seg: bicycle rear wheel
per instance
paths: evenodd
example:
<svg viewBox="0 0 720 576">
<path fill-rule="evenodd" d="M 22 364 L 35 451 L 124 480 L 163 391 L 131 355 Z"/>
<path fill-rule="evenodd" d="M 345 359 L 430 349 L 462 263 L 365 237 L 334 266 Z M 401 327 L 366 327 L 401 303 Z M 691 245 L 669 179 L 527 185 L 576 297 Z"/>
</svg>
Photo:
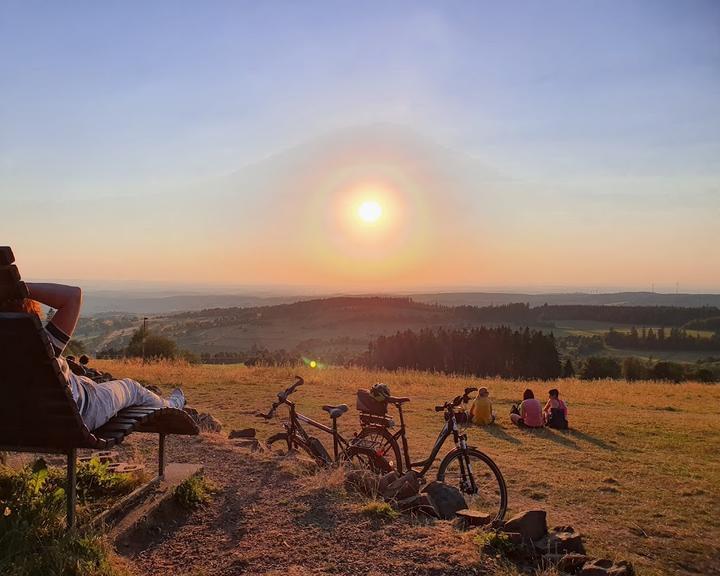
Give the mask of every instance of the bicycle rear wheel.
<svg viewBox="0 0 720 576">
<path fill-rule="evenodd" d="M 437 476 L 437 480 L 457 488 L 463 494 L 468 508 L 489 515 L 491 521 L 498 521 L 503 519 L 507 509 L 507 488 L 502 474 L 497 466 L 489 456 L 474 448 L 467 448 L 466 450 L 456 449 L 448 453 L 441 463 Z"/>
<path fill-rule="evenodd" d="M 373 450 L 359 446 L 351 446 L 340 456 L 341 462 L 350 467 L 360 469 L 367 469 L 379 475 L 392 471 L 392 467 L 387 460 Z"/>
<path fill-rule="evenodd" d="M 388 463 L 392 469 L 396 470 L 401 475 L 403 471 L 403 466 L 400 448 L 397 442 L 392 435 L 386 428 L 379 426 L 368 426 L 361 429 L 353 441 L 353 446 L 371 450 Z"/>
</svg>

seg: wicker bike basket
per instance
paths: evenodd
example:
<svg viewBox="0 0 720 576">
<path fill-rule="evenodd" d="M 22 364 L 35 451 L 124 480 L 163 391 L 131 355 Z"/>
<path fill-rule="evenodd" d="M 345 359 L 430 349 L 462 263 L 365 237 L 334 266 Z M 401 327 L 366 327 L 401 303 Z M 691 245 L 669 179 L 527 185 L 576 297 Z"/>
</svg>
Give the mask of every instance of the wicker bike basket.
<svg viewBox="0 0 720 576">
<path fill-rule="evenodd" d="M 357 399 L 356 406 L 357 410 L 361 412 L 378 416 L 384 416 L 387 412 L 387 401 L 378 401 L 372 396 L 368 390 L 360 389 L 357 393 Z"/>
</svg>

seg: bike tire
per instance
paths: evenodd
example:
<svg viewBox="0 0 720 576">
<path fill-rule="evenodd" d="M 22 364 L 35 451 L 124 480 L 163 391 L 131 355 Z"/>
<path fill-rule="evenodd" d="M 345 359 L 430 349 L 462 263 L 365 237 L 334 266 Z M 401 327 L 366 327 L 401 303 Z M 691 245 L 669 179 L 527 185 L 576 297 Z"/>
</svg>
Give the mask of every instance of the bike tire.
<svg viewBox="0 0 720 576">
<path fill-rule="evenodd" d="M 464 450 L 470 463 L 470 469 L 478 491 L 474 494 L 467 489 L 467 482 L 463 482 L 460 464 L 460 459 L 464 456 L 463 449 L 457 448 L 449 452 L 442 460 L 437 475 L 437 480 L 453 486 L 462 492 L 469 509 L 489 514 L 492 522 L 497 522 L 503 519 L 507 510 L 507 487 L 501 471 L 492 459 L 478 449 L 470 447 Z"/>
<path fill-rule="evenodd" d="M 379 475 L 383 475 L 392 471 L 393 469 L 389 462 L 384 458 L 371 449 L 359 446 L 350 446 L 341 456 L 341 460 L 352 467 L 369 470 Z"/>
<path fill-rule="evenodd" d="M 274 451 L 279 443 L 283 443 L 288 451 L 296 448 L 306 453 L 313 461 L 322 466 L 326 464 L 324 460 L 320 455 L 316 453 L 314 449 L 297 436 L 290 438 L 288 434 L 283 432 L 284 433 L 277 433 L 269 438 L 266 443 L 269 449 Z"/>
<path fill-rule="evenodd" d="M 392 435 L 386 428 L 379 426 L 367 426 L 360 430 L 353 441 L 353 446 L 373 450 L 380 457 L 389 463 L 390 467 L 395 470 L 398 474 L 402 474 L 404 468 L 399 444 Z"/>
</svg>

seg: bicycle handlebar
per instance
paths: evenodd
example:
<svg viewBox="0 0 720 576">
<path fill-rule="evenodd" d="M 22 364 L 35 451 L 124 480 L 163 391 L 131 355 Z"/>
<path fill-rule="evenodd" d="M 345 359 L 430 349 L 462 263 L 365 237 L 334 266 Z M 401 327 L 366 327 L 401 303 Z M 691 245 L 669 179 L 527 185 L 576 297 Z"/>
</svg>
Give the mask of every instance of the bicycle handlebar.
<svg viewBox="0 0 720 576">
<path fill-rule="evenodd" d="M 288 397 L 300 386 L 304 384 L 304 379 L 301 377 L 296 375 L 294 384 L 289 387 L 285 390 L 277 394 L 278 400 L 272 404 L 270 411 L 266 414 L 260 412 L 256 412 L 255 417 L 261 417 L 267 420 L 271 419 L 279 406 L 286 402 Z"/>
<path fill-rule="evenodd" d="M 470 393 L 477 391 L 477 388 L 469 387 L 464 389 L 464 393 L 455 397 L 452 401 L 443 403 L 445 405 L 439 405 L 435 406 L 435 411 L 439 412 L 459 406 L 460 404 L 469 402 L 471 399 L 469 396 Z"/>
</svg>

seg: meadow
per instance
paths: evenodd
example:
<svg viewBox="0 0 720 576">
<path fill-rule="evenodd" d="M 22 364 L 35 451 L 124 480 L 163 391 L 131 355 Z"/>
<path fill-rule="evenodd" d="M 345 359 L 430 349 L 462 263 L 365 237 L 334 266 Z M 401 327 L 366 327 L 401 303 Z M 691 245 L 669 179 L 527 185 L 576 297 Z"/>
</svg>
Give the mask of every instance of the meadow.
<svg viewBox="0 0 720 576">
<path fill-rule="evenodd" d="M 352 410 L 340 420 L 342 431 L 348 435 L 359 428 L 354 405 L 356 390 L 380 381 L 387 383 L 394 394 L 412 397 L 406 411 L 411 451 L 415 458 L 426 455 L 443 423 L 433 406 L 458 394 L 465 386 L 488 386 L 499 418 L 495 426 L 468 429 L 470 441 L 497 461 L 509 485 L 510 513 L 537 507 L 548 510 L 549 525 L 572 525 L 583 533 L 590 553 L 631 560 L 644 575 L 716 573 L 720 566 L 720 523 L 716 520 L 720 504 L 720 386 L 692 383 L 557 380 L 549 382 L 467 378 L 412 372 L 377 372 L 348 368 L 265 367 L 191 365 L 178 362 L 96 361 L 97 368 L 169 389 L 182 385 L 192 407 L 212 414 L 223 422 L 225 430 L 254 426 L 263 439 L 281 427 L 278 421 L 266 423 L 254 416 L 256 411 L 268 409 L 277 392 L 290 385 L 298 372 L 307 382 L 293 397 L 301 411 L 324 422 L 328 417 L 319 407 L 325 403 L 348 403 Z M 571 431 L 521 430 L 511 424 L 507 414 L 527 386 L 544 400 L 549 387 L 558 387 L 569 408 Z"/>
</svg>

